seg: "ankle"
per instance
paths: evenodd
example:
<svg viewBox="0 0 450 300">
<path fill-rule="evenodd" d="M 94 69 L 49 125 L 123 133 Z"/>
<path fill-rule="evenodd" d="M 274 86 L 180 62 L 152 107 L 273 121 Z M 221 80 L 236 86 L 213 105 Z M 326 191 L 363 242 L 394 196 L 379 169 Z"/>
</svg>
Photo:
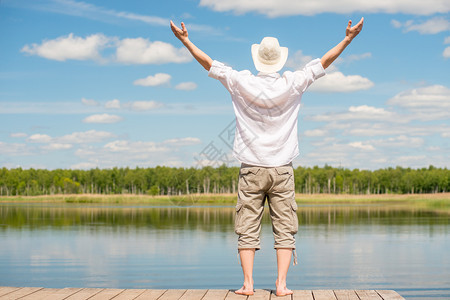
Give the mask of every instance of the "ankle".
<svg viewBox="0 0 450 300">
<path fill-rule="evenodd" d="M 277 278 L 276 282 L 276 286 L 286 286 L 286 278 Z"/>
<path fill-rule="evenodd" d="M 244 280 L 244 287 L 248 288 L 252 288 L 253 286 L 253 280 L 251 279 L 249 280 Z"/>
<path fill-rule="evenodd" d="M 245 281 L 244 279 L 244 286 L 247 287 L 253 287 L 253 280 L 251 281 Z"/>
</svg>

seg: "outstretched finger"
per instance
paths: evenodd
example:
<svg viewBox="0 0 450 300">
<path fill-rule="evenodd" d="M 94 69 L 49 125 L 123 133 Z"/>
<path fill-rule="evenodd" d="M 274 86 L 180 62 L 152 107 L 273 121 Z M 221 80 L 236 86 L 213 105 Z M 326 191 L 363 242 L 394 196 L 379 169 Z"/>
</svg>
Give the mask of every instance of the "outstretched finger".
<svg viewBox="0 0 450 300">
<path fill-rule="evenodd" d="M 349 20 L 347 28 L 351 28 L 352 22 L 353 21 Z"/>
<path fill-rule="evenodd" d="M 359 23 L 354 26 L 355 27 L 359 29 L 361 29 L 363 25 L 364 18 L 360 18 L 362 19 L 358 22 Z"/>
<path fill-rule="evenodd" d="M 185 31 L 186 31 L 186 28 L 184 22 L 181 22 L 182 30 Z"/>
<path fill-rule="evenodd" d="M 176 29 L 178 29 L 175 24 L 171 21 L 170 22 L 170 23 L 172 31 L 174 31 L 175 33 Z"/>
</svg>

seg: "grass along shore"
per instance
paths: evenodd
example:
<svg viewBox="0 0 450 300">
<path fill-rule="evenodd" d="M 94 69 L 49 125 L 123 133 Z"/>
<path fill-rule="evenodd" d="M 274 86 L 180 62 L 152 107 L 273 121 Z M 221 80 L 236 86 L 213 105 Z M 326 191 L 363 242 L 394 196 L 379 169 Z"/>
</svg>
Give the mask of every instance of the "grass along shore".
<svg viewBox="0 0 450 300">
<path fill-rule="evenodd" d="M 157 196 L 127 194 L 115 195 L 83 194 L 58 194 L 56 195 L 32 196 L 0 196 L 0 203 L 91 203 L 114 204 L 137 204 L 196 205 L 232 205 L 236 202 L 237 194 L 193 194 L 189 195 Z M 439 209 L 450 210 L 450 193 L 437 193 L 435 194 L 390 194 L 372 195 L 320 194 L 296 194 L 296 201 L 300 204 L 372 204 L 376 203 L 391 204 L 412 204 L 416 206 Z"/>
</svg>

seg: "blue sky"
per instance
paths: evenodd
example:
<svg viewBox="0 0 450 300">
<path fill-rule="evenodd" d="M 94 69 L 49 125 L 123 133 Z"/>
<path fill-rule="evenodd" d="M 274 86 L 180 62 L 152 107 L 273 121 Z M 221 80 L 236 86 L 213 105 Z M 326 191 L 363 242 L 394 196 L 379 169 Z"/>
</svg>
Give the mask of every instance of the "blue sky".
<svg viewBox="0 0 450 300">
<path fill-rule="evenodd" d="M 300 155 L 294 161 L 294 166 L 332 165 L 350 168 L 371 169 L 400 166 L 417 168 L 431 165 L 448 168 L 450 161 L 450 2 L 445 0 L 347 1 L 326 0 L 322 1 L 253 0 L 119 1 L 29 0 L 2 0 L 0 4 L 0 166 L 11 168 L 99 168 L 167 165 L 184 167 L 222 164 L 239 165 L 231 156 L 229 131 L 233 126 L 234 115 L 229 94 L 219 82 L 207 76 L 207 72 L 193 59 L 171 32 L 168 21 L 186 22 L 191 41 L 213 58 L 240 70 L 248 69 L 255 73 L 250 51 L 251 44 L 260 42 L 265 35 L 277 37 L 281 45 L 289 48 L 289 58 L 284 70 L 298 70 L 313 58 L 319 58 L 342 39 L 349 18 L 355 23 L 362 17 L 366 18 L 363 31 L 327 71 L 327 75 L 314 83 L 303 97 L 299 121 Z"/>
</svg>

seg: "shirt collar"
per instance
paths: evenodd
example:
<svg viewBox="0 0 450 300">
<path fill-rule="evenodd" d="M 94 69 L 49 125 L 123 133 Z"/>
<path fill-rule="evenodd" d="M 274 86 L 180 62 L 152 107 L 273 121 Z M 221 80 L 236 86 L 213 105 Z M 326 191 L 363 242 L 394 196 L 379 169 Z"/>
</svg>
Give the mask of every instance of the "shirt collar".
<svg viewBox="0 0 450 300">
<path fill-rule="evenodd" d="M 281 77 L 280 74 L 275 72 L 276 73 L 268 73 L 260 72 L 256 75 L 262 77 L 266 77 L 279 78 Z"/>
</svg>

